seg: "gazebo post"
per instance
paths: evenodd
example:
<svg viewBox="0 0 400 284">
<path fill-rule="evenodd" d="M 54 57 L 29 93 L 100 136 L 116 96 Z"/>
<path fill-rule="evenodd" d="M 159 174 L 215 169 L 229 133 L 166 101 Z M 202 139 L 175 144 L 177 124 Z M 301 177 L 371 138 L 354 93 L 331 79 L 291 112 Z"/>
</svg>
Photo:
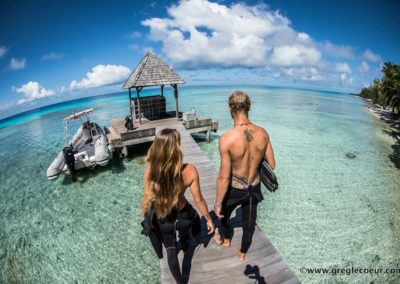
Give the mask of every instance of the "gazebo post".
<svg viewBox="0 0 400 284">
<path fill-rule="evenodd" d="M 128 88 L 129 98 L 129 103 L 130 113 L 131 119 L 133 119 L 132 112 L 132 101 L 131 92 L 131 88 Z"/>
<path fill-rule="evenodd" d="M 139 118 L 139 124 L 141 124 L 141 113 L 140 98 L 140 92 L 142 88 L 140 87 L 136 87 L 137 95 L 138 112 Z"/>
<path fill-rule="evenodd" d="M 177 84 L 172 84 L 171 86 L 173 87 L 174 91 L 175 102 L 176 112 L 176 116 L 177 120 L 179 120 L 179 116 L 178 103 L 178 91 Z"/>
<path fill-rule="evenodd" d="M 161 85 L 161 95 L 163 98 L 164 94 L 164 85 Z"/>
</svg>

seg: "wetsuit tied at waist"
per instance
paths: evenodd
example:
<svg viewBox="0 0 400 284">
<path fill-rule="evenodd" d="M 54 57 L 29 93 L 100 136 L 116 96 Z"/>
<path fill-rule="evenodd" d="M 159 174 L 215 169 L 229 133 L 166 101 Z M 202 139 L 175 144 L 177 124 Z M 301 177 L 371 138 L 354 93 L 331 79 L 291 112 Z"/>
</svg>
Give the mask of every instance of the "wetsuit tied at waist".
<svg viewBox="0 0 400 284">
<path fill-rule="evenodd" d="M 221 220 L 221 234 L 224 239 L 230 239 L 230 226 L 229 224 L 230 216 L 234 209 L 239 205 L 241 205 L 242 213 L 242 224 L 243 232 L 241 246 L 241 252 L 246 254 L 250 246 L 255 229 L 256 220 L 257 216 L 257 207 L 258 203 L 264 199 L 261 190 L 261 185 L 262 184 L 258 183 L 254 185 L 250 185 L 246 188 L 241 189 L 235 188 L 231 184 L 229 188 L 222 204 L 222 211 L 224 216 Z"/>
</svg>

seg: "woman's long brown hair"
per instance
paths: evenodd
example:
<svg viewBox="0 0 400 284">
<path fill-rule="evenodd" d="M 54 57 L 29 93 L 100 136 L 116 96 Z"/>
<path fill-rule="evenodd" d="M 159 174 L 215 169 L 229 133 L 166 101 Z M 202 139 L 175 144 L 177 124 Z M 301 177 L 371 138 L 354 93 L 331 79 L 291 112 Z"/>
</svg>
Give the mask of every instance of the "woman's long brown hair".
<svg viewBox="0 0 400 284">
<path fill-rule="evenodd" d="M 154 205 L 155 213 L 158 218 L 163 218 L 170 214 L 172 210 L 177 204 L 179 200 L 179 196 L 182 191 L 183 187 L 182 164 L 183 166 L 183 155 L 180 149 L 180 135 L 178 131 L 174 129 L 164 129 L 157 133 L 153 143 L 147 153 L 146 161 L 149 167 L 148 183 L 149 189 L 147 193 L 143 196 L 142 203 L 142 207 L 146 210 L 151 207 L 151 204 L 154 199 Z"/>
</svg>

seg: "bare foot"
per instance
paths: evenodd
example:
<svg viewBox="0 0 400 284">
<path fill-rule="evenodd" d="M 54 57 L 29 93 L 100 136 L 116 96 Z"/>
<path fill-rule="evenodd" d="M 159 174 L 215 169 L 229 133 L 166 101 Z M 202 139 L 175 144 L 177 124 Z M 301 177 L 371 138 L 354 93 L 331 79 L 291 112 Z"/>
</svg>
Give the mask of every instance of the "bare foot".
<svg viewBox="0 0 400 284">
<path fill-rule="evenodd" d="M 240 262 L 244 262 L 245 258 L 245 256 L 246 254 L 241 252 L 240 248 L 238 246 L 236 249 Z"/>
<path fill-rule="evenodd" d="M 218 245 L 223 245 L 225 247 L 230 247 L 231 243 L 232 242 L 228 239 L 223 239 L 220 235 L 216 234 L 214 236 L 214 240 L 217 244 Z"/>
</svg>

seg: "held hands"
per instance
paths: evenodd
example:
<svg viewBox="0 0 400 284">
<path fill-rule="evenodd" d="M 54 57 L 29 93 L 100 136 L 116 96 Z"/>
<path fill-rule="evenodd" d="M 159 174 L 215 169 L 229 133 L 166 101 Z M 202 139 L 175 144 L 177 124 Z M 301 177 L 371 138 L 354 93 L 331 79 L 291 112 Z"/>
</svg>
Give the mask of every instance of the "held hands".
<svg viewBox="0 0 400 284">
<path fill-rule="evenodd" d="M 211 219 L 209 220 L 208 220 L 206 224 L 207 224 L 207 228 L 208 234 L 212 234 L 213 233 L 215 229 L 215 225 L 213 221 Z"/>
<path fill-rule="evenodd" d="M 215 204 L 214 209 L 215 215 L 220 219 L 224 217 L 222 214 L 221 206 L 216 206 Z"/>
</svg>

